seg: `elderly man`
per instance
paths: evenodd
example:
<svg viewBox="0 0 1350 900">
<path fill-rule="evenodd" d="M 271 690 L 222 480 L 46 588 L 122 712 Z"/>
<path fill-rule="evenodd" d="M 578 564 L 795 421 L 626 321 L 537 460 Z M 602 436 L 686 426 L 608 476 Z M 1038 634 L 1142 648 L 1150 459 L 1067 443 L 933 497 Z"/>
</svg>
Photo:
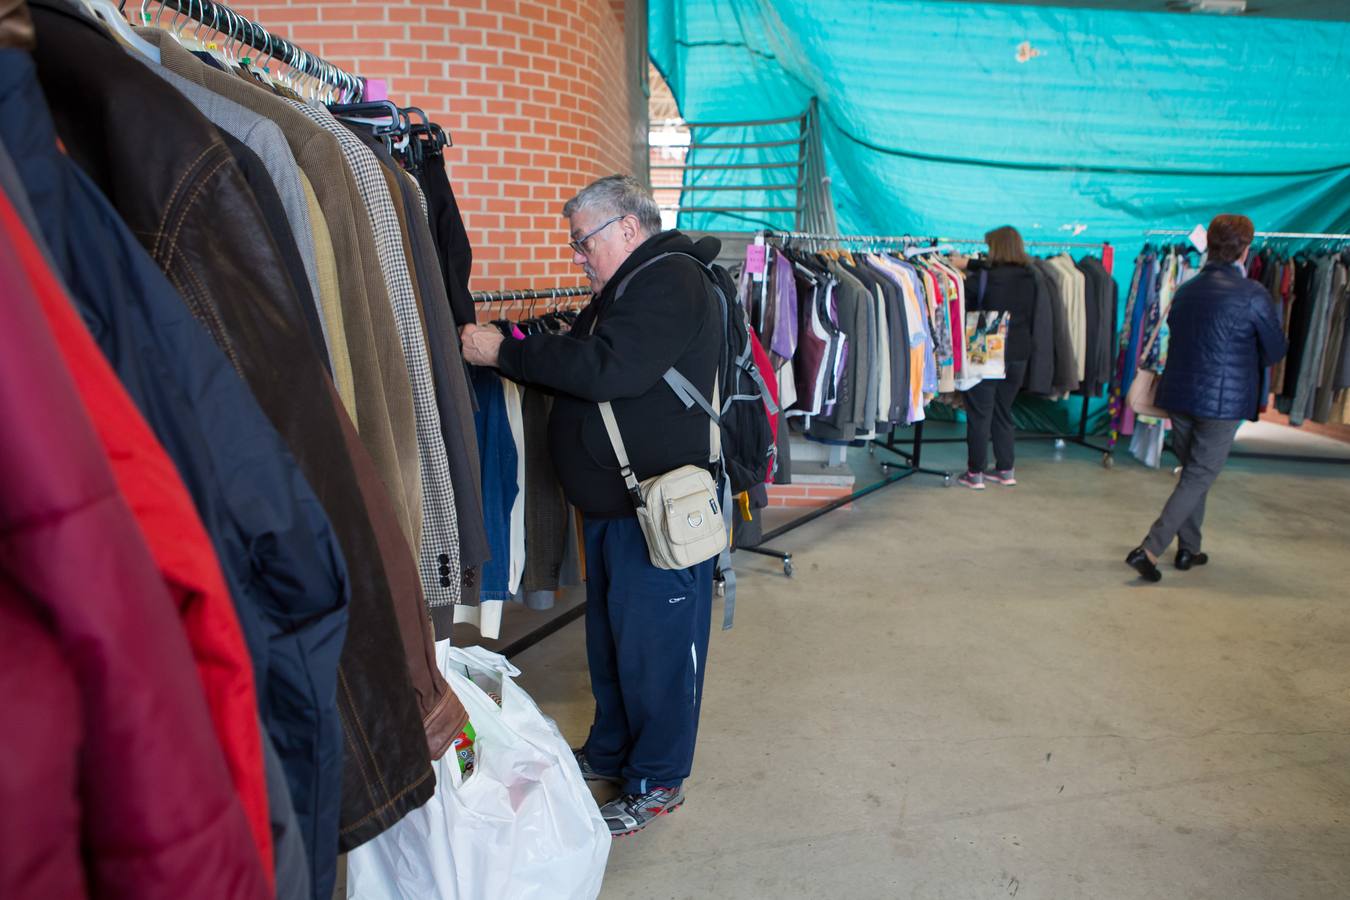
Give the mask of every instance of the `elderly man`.
<svg viewBox="0 0 1350 900">
<path fill-rule="evenodd" d="M 549 429 L 550 451 L 566 497 L 583 512 L 587 579 L 587 651 L 596 711 L 589 737 L 576 756 L 586 779 L 621 784 L 621 795 L 601 809 L 613 835 L 631 834 L 681 805 L 693 758 L 710 626 L 714 564 L 712 560 L 678 571 L 654 567 L 597 404 L 611 401 L 634 473 L 640 481 L 688 464 L 709 466 L 710 422 L 698 404 L 688 408 L 662 378 L 672 366 L 707 398 L 712 397 L 723 337 L 721 306 L 700 263 L 711 262 L 719 246 L 707 238 L 697 244 L 678 231 L 662 231 L 658 207 L 646 189 L 631 177 L 611 176 L 592 183 L 564 205 L 563 215 L 569 219 L 574 263 L 583 269 L 595 294 L 568 335 L 536 334 L 508 341 L 497 330 L 467 326 L 463 330 L 464 356 L 472 364 L 496 367 L 508 378 L 555 394 Z"/>
</svg>

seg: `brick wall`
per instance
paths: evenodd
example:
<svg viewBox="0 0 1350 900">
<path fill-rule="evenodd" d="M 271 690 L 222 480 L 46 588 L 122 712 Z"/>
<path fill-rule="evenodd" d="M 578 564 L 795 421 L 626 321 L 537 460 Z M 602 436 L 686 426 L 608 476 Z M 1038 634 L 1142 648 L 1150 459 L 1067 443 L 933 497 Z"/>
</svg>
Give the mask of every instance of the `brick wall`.
<svg viewBox="0 0 1350 900">
<path fill-rule="evenodd" d="M 337 65 L 364 77 L 388 79 L 390 100 L 420 107 L 451 132 L 455 146 L 446 150 L 447 166 L 474 248 L 473 290 L 528 289 L 583 282 L 570 262 L 561 204 L 594 178 L 630 169 L 629 91 L 638 89 L 626 71 L 622 0 L 400 0 L 379 3 L 330 0 L 255 0 L 234 5 L 235 10 Z"/>
<path fill-rule="evenodd" d="M 811 509 L 820 507 L 849 495 L 853 489 L 853 485 L 836 485 L 803 483 L 791 485 L 771 485 L 767 489 L 770 508 L 794 508 Z M 847 504 L 843 509 L 852 509 L 851 504 Z"/>
</svg>

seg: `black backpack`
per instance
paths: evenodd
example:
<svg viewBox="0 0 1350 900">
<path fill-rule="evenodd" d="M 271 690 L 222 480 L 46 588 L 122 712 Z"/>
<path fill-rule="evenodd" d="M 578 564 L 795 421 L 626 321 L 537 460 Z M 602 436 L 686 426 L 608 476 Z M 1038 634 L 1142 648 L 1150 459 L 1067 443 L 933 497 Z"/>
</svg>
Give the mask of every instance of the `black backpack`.
<svg viewBox="0 0 1350 900">
<path fill-rule="evenodd" d="M 778 412 L 754 359 L 750 329 L 744 308 L 732 299 L 737 296 L 733 279 L 724 267 L 714 264 L 707 267 L 722 306 L 724 327 L 724 345 L 721 378 L 722 409 L 720 419 L 724 465 L 735 495 L 765 482 L 773 470 L 776 452 L 768 415 Z"/>
<path fill-rule="evenodd" d="M 697 404 L 719 423 L 723 466 L 733 494 L 738 494 L 766 481 L 774 466 L 776 451 L 768 416 L 777 412 L 765 382 L 755 364 L 749 326 L 743 307 L 732 299 L 736 294 L 734 282 L 725 268 L 715 264 L 706 264 L 693 255 L 676 251 L 658 255 L 637 268 L 626 277 L 616 293 L 616 301 L 633 277 L 643 269 L 669 256 L 680 255 L 694 260 L 704 272 L 710 295 L 715 294 L 722 310 L 724 337 L 719 366 L 720 409 L 714 410 L 712 404 L 684 375 L 673 368 L 665 372 L 664 379 L 688 408 Z"/>
</svg>

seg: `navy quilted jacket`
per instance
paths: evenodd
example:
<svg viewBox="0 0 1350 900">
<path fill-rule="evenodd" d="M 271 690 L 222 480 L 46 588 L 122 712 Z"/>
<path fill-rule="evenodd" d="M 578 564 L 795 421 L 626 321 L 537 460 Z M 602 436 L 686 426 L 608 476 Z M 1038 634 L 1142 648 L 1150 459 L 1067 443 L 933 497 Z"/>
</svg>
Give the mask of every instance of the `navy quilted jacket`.
<svg viewBox="0 0 1350 900">
<path fill-rule="evenodd" d="M 1287 347 L 1276 306 L 1264 286 L 1245 277 L 1235 265 L 1211 263 L 1177 291 L 1169 315 L 1170 339 L 1166 367 L 1156 395 L 1157 406 L 1174 413 L 1184 413 L 1201 418 L 1232 420 L 1257 418 L 1264 370 L 1284 357 Z"/>
</svg>

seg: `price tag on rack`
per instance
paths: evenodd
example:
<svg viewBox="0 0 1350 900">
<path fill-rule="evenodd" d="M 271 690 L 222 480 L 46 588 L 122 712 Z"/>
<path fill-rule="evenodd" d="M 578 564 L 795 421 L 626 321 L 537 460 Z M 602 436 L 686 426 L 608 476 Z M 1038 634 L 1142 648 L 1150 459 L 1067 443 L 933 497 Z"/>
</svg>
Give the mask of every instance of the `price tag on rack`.
<svg viewBox="0 0 1350 900">
<path fill-rule="evenodd" d="M 1204 253 L 1207 251 L 1207 229 L 1202 225 L 1197 225 L 1188 236 L 1190 241 L 1196 248 L 1199 252 Z"/>
<path fill-rule="evenodd" d="M 745 267 L 745 271 L 750 274 L 756 283 L 764 280 L 766 268 L 767 250 L 762 236 L 756 236 L 755 242 L 747 246 L 747 253 Z"/>
</svg>

